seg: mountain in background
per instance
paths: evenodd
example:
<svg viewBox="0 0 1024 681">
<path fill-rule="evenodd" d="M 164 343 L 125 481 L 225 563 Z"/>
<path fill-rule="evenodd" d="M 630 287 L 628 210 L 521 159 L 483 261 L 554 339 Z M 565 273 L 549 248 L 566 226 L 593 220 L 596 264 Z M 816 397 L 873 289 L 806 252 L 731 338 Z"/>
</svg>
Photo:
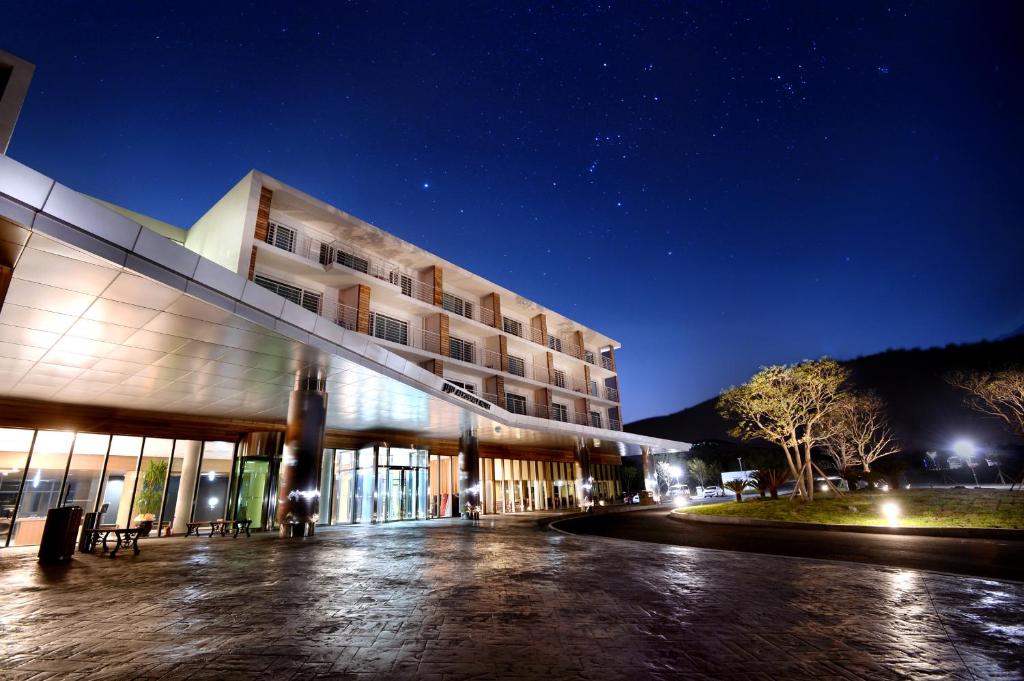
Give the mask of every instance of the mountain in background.
<svg viewBox="0 0 1024 681">
<path fill-rule="evenodd" d="M 927 349 L 891 350 L 843 362 L 851 371 L 853 384 L 858 389 L 872 389 L 885 400 L 892 428 L 906 451 L 947 450 L 956 439 L 969 439 L 982 446 L 1019 445 L 1022 441 L 1004 428 L 1001 421 L 986 417 L 968 408 L 963 401 L 963 393 L 946 382 L 943 377 L 956 370 L 999 370 L 1008 366 L 1024 364 L 1024 335 L 1018 334 L 1004 339 Z M 732 426 L 716 413 L 716 397 L 670 415 L 649 418 L 624 425 L 628 432 L 693 443 L 708 440 L 737 441 L 727 433 Z"/>
</svg>

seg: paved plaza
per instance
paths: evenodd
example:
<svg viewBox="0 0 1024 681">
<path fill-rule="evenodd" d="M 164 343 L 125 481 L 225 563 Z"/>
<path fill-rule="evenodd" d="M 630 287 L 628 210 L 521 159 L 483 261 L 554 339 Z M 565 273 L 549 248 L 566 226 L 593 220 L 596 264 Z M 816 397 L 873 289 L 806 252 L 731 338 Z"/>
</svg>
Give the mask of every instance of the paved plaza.
<svg viewBox="0 0 1024 681">
<path fill-rule="evenodd" d="M 898 569 L 572 536 L 538 528 L 536 516 L 515 516 L 470 525 L 455 520 L 329 529 L 308 540 L 197 538 L 146 541 L 139 557 L 77 556 L 71 568 L 39 568 L 33 551 L 11 548 L 0 553 L 0 679 L 231 679 L 235 678 L 434 679 L 1024 679 L 1024 584 Z"/>
</svg>

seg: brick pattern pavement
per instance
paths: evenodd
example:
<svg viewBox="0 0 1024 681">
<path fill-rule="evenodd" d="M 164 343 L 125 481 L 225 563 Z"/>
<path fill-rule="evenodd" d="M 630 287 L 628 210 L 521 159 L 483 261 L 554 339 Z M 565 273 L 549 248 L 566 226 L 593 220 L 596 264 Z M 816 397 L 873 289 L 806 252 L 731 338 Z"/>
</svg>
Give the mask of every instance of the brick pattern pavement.
<svg viewBox="0 0 1024 681">
<path fill-rule="evenodd" d="M 141 556 L 77 556 L 71 568 L 39 568 L 32 550 L 0 551 L 0 679 L 552 679 L 839 679 L 1024 679 L 1024 584 L 939 575 L 905 570 L 571 536 L 540 530 L 529 516 L 488 519 L 476 527 L 452 520 L 329 529 L 308 540 L 197 538 L 143 541 Z"/>
</svg>

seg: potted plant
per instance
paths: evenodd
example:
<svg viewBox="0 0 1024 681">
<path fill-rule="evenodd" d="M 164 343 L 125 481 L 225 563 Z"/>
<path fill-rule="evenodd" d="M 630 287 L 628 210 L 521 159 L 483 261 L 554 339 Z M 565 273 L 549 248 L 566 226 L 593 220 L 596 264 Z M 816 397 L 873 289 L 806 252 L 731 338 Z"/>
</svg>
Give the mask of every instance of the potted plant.
<svg viewBox="0 0 1024 681">
<path fill-rule="evenodd" d="M 134 519 L 140 531 L 140 536 L 148 536 L 152 530 L 162 496 L 168 469 L 168 462 L 164 460 L 153 460 L 148 463 L 137 498 L 137 509 L 139 513 Z"/>
</svg>

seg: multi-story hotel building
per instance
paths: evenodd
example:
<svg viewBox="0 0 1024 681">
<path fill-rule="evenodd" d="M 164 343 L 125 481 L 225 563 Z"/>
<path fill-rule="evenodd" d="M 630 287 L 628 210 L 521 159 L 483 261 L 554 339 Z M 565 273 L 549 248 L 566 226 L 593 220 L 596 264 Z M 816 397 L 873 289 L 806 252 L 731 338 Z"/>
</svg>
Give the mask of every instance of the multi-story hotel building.
<svg viewBox="0 0 1024 681">
<path fill-rule="evenodd" d="M 619 500 L 621 455 L 683 450 L 687 445 L 622 432 L 615 341 L 260 172 L 250 172 L 188 230 L 82 195 L 7 157 L 0 158 L 0 546 L 38 543 L 47 509 L 65 503 L 104 513 L 101 522 L 123 526 L 151 517 L 160 533 L 181 533 L 189 521 L 244 517 L 260 528 L 302 535 L 318 524 L 388 521 L 546 509 L 572 509 Z"/>
</svg>

